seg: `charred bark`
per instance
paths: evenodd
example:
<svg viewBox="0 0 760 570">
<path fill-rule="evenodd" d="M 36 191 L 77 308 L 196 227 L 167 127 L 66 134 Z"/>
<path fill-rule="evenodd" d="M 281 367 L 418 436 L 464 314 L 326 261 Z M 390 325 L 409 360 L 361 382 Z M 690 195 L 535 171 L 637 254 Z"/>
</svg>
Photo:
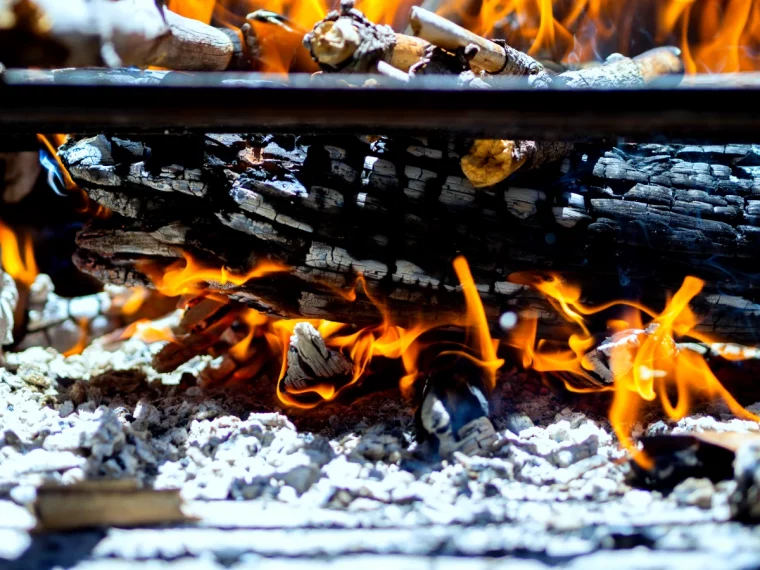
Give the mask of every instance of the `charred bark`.
<svg viewBox="0 0 760 570">
<path fill-rule="evenodd" d="M 462 174 L 458 163 L 469 144 L 442 139 L 307 138 L 223 135 L 147 138 L 138 142 L 102 135 L 71 142 L 61 152 L 74 178 L 94 200 L 117 213 L 109 220 L 97 220 L 79 234 L 77 260 L 80 268 L 110 283 L 146 283 L 138 262 L 175 263 L 185 252 L 209 264 L 243 272 L 265 259 L 283 263 L 292 270 L 234 286 L 210 283 L 211 287 L 262 311 L 290 317 L 314 317 L 359 324 L 376 323 L 382 316 L 370 297 L 382 300 L 393 320 L 402 325 L 418 319 L 448 319 L 460 316 L 464 305 L 450 262 L 458 253 L 467 256 L 491 323 L 495 325 L 504 311 L 539 314 L 542 336 L 567 336 L 565 323 L 537 291 L 509 280 L 518 271 L 558 272 L 582 287 L 585 302 L 595 303 L 623 297 L 640 299 L 658 311 L 687 274 L 706 280 L 705 292 L 692 305 L 703 321 L 700 328 L 738 342 L 753 343 L 760 334 L 760 305 L 756 304 L 758 281 L 755 261 L 760 247 L 760 147 L 748 145 L 700 147 L 625 144 L 618 148 L 579 147 L 558 167 L 520 173 L 487 190 L 475 190 Z M 359 289 L 356 301 L 345 294 L 354 288 L 357 274 L 363 274 L 369 296 Z"/>
</svg>

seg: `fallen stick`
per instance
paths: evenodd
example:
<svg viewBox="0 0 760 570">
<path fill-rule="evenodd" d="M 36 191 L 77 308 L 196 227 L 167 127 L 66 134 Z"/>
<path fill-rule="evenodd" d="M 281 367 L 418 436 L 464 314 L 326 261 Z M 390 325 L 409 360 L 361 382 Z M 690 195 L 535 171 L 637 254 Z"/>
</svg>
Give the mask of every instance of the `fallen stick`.
<svg viewBox="0 0 760 570">
<path fill-rule="evenodd" d="M 98 66 L 119 67 L 136 66 L 140 67 L 157 66 L 178 70 L 220 71 L 236 66 L 246 58 L 237 58 L 245 49 L 238 31 L 218 28 L 184 17 L 162 8 L 153 0 L 135 0 L 99 1 L 73 0 L 67 3 L 56 0 L 13 0 L 0 7 L 0 60 L 8 67 L 77 67 Z"/>
<path fill-rule="evenodd" d="M 134 480 L 117 480 L 113 481 L 86 481 L 72 486 L 44 486 L 38 489 L 34 509 L 38 522 L 37 531 L 60 531 L 105 526 L 115 526 L 128 527 L 184 522 L 192 520 L 182 512 L 182 500 L 178 490 L 164 490 L 142 489 Z"/>
<path fill-rule="evenodd" d="M 352 7 L 354 2 L 343 0 L 340 11 L 332 11 L 304 37 L 304 45 L 310 52 L 314 60 L 325 71 L 368 72 L 376 70 L 378 62 L 382 61 L 402 71 L 407 71 L 424 57 L 430 43 L 412 36 L 396 33 L 388 26 L 377 25 L 369 20 L 360 12 Z"/>
<path fill-rule="evenodd" d="M 513 48 L 504 43 L 497 43 L 477 35 L 447 19 L 423 8 L 414 6 L 411 10 L 410 23 L 414 35 L 441 48 L 454 52 L 460 49 L 466 50 L 471 65 L 492 74 L 535 76 L 536 81 L 548 75 L 542 64 L 527 54 Z"/>
<path fill-rule="evenodd" d="M 164 373 L 173 371 L 181 365 L 199 354 L 204 354 L 218 342 L 221 336 L 235 321 L 237 316 L 230 305 L 225 305 L 199 325 L 202 330 L 194 330 L 186 335 L 177 337 L 177 341 L 168 343 L 153 357 L 153 366 L 157 371 Z"/>
</svg>

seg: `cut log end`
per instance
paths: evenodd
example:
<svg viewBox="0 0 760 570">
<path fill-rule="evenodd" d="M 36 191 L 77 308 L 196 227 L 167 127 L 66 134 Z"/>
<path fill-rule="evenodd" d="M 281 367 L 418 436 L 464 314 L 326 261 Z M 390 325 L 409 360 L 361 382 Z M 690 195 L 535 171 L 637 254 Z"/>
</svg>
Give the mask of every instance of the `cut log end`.
<svg viewBox="0 0 760 570">
<path fill-rule="evenodd" d="M 476 140 L 471 148 L 469 153 L 461 159 L 462 171 L 476 189 L 492 186 L 506 179 L 523 165 L 527 157 L 516 154 L 518 147 L 514 140 L 492 140 Z"/>
<path fill-rule="evenodd" d="M 320 64 L 337 67 L 352 59 L 361 42 L 361 38 L 358 31 L 350 19 L 340 19 L 336 21 L 326 21 L 319 24 L 312 32 L 307 44 L 311 51 L 312 55 Z"/>
</svg>

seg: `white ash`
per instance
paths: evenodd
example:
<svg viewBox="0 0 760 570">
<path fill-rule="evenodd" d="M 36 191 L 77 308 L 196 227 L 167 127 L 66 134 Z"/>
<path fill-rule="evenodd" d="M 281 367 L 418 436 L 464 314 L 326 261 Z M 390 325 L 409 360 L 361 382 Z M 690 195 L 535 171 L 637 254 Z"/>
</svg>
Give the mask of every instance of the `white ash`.
<svg viewBox="0 0 760 570">
<path fill-rule="evenodd" d="M 18 303 L 18 291 L 15 282 L 11 276 L 0 267 L 0 346 L 4 346 L 13 343 L 14 313 Z M 0 361 L 3 357 L 2 350 L 0 347 Z"/>
<path fill-rule="evenodd" d="M 489 452 L 471 458 L 457 451 L 449 461 L 432 462 L 415 442 L 411 411 L 384 395 L 369 396 L 344 413 L 324 414 L 323 427 L 315 432 L 295 427 L 310 417 L 307 411 L 287 417 L 273 403 L 241 399 L 226 392 L 205 391 L 192 383 L 212 361 L 200 356 L 173 374 L 159 374 L 149 366 L 159 346 L 132 339 L 110 353 L 97 342 L 81 355 L 65 358 L 53 351 L 38 348 L 7 356 L 11 369 L 0 370 L 0 496 L 0 559 L 30 555 L 30 516 L 25 507 L 35 500 L 35 487 L 50 480 L 65 483 L 97 478 L 135 478 L 156 489 L 179 488 L 199 522 L 171 529 L 109 530 L 78 566 L 118 560 L 206 560 L 227 566 L 288 558 L 292 566 L 310 563 L 315 555 L 356 564 L 361 555 L 388 555 L 413 568 L 426 556 L 485 556 L 530 553 L 532 567 L 615 564 L 618 568 L 651 567 L 660 549 L 664 560 L 683 549 L 702 552 L 700 561 L 741 560 L 760 556 L 759 531 L 731 521 L 736 481 L 685 480 L 670 495 L 630 487 L 626 480 L 630 469 L 606 420 L 562 407 L 554 396 L 538 392 L 530 403 L 508 411 L 503 401 L 494 403 L 497 442 Z M 759 431 L 758 423 L 704 416 L 642 427 L 642 432 L 675 433 L 706 430 Z M 632 556 L 630 564 L 617 555 L 616 548 L 630 549 L 644 543 L 652 557 Z M 374 420 L 349 422 L 351 414 L 364 414 L 362 405 L 383 411 Z M 738 466 L 750 488 L 758 472 Z M 505 374 L 502 382 L 521 382 L 521 378 Z"/>
</svg>

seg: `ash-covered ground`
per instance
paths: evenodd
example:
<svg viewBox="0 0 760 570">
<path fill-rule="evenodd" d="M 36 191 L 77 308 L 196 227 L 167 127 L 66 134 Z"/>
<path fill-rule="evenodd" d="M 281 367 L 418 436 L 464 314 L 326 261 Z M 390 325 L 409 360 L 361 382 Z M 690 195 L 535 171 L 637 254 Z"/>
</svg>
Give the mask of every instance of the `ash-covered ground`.
<svg viewBox="0 0 760 570">
<path fill-rule="evenodd" d="M 158 347 L 133 338 L 111 353 L 96 342 L 81 355 L 65 358 L 51 350 L 36 348 L 7 356 L 7 367 L 0 372 L 0 568 L 302 568 L 321 562 L 333 568 L 356 568 L 366 564 L 398 568 L 615 568 L 760 568 L 760 527 L 731 521 L 730 499 L 738 483 L 688 479 L 667 494 L 630 486 L 630 467 L 598 405 L 586 405 L 593 396 L 575 396 L 573 401 L 554 394 L 517 372 L 505 372 L 492 399 L 493 420 L 501 439 L 488 457 L 467 457 L 458 453 L 449 461 L 433 461 L 415 442 L 412 412 L 394 390 L 364 396 L 348 405 L 342 401 L 315 410 L 283 412 L 275 406 L 274 383 L 264 378 L 245 386 L 214 391 L 202 391 L 196 380 L 212 359 L 198 356 L 172 374 L 158 374 L 149 364 Z M 180 488 L 188 513 L 198 521 L 158 528 L 108 529 L 49 534 L 31 533 L 35 520 L 28 507 L 34 500 L 37 486 L 46 481 L 72 482 L 101 478 L 136 478 L 154 489 Z M 641 427 L 640 433 L 694 432 L 704 430 L 759 432 L 759 424 L 734 419 L 718 410 L 717 416 L 693 416 L 676 423 L 657 421 Z"/>
</svg>

